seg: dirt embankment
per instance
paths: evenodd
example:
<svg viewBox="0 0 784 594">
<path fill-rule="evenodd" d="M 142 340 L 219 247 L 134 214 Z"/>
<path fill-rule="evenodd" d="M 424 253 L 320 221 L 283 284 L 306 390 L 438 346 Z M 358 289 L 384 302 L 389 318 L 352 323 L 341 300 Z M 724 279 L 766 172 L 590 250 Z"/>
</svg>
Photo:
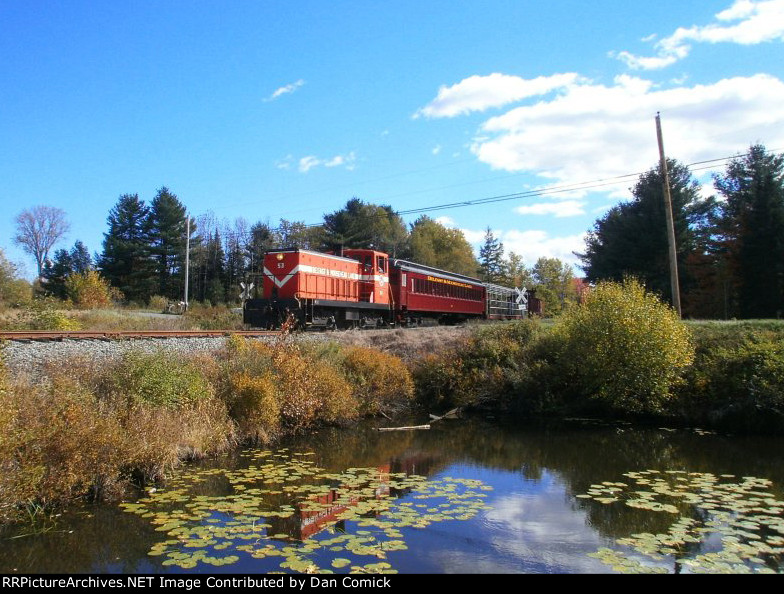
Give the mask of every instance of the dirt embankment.
<svg viewBox="0 0 784 594">
<path fill-rule="evenodd" d="M 407 363 L 431 353 L 436 353 L 452 346 L 469 336 L 472 330 L 470 326 L 433 326 L 428 327 L 386 330 L 355 330 L 331 333 L 327 336 L 342 344 L 371 347 L 398 356 Z"/>
</svg>

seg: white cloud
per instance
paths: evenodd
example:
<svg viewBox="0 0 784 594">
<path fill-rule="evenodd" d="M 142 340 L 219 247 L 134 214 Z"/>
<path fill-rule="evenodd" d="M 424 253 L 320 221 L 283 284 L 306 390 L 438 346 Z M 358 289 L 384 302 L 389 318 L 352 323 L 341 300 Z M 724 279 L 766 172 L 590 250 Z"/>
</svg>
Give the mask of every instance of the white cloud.
<svg viewBox="0 0 784 594">
<path fill-rule="evenodd" d="M 593 526 L 587 511 L 574 505 L 572 496 L 554 474 L 545 470 L 535 489 L 519 489 L 488 499 L 489 508 L 479 519 L 483 527 L 481 552 L 470 553 L 458 547 L 433 547 L 422 552 L 430 562 L 436 564 L 446 573 L 466 568 L 476 574 L 523 573 L 585 574 L 610 573 L 613 569 L 588 555 L 607 545 L 607 539 Z"/>
<path fill-rule="evenodd" d="M 579 273 L 580 260 L 573 254 L 585 251 L 585 240 L 587 233 L 583 232 L 574 235 L 554 236 L 544 230 L 518 230 L 514 229 L 506 230 L 493 229 L 493 235 L 503 243 L 506 256 L 511 252 L 521 255 L 526 266 L 531 267 L 540 257 L 556 258 L 574 267 L 578 275 Z M 484 244 L 486 229 L 478 230 L 466 229 L 460 229 L 478 254 L 480 247 Z"/>
<path fill-rule="evenodd" d="M 478 249 L 484 242 L 485 237 L 486 229 L 479 230 L 477 231 L 469 229 L 461 229 L 467 241 Z"/>
<path fill-rule="evenodd" d="M 299 164 L 299 171 L 303 173 L 307 173 L 310 169 L 319 165 L 322 164 L 322 161 L 314 156 L 307 156 L 300 159 Z"/>
<path fill-rule="evenodd" d="M 344 155 L 336 155 L 330 158 L 323 159 L 312 155 L 300 158 L 298 168 L 301 173 L 306 173 L 316 167 L 321 166 L 331 168 L 342 166 L 351 171 L 355 169 L 356 163 L 356 156 L 354 150 Z"/>
<path fill-rule="evenodd" d="M 784 144 L 784 83 L 773 75 L 759 74 L 754 76 L 725 79 L 712 84 L 660 89 L 650 81 L 626 75 L 620 76 L 609 86 L 587 82 L 570 86 L 564 93 L 550 100 L 516 107 L 483 123 L 470 149 L 480 160 L 494 168 L 515 172 L 530 171 L 553 183 L 571 183 L 610 178 L 649 169 L 658 161 L 654 115 L 661 110 L 665 148 L 668 154 L 686 163 L 735 154 L 756 141 L 775 147 Z M 620 182 L 621 188 L 629 187 L 630 181 Z"/>
<path fill-rule="evenodd" d="M 525 205 L 515 208 L 515 212 L 524 215 L 553 215 L 557 218 L 580 216 L 585 214 L 585 202 L 573 200 L 563 200 L 563 201 Z"/>
<path fill-rule="evenodd" d="M 273 101 L 285 94 L 289 94 L 294 92 L 305 84 L 305 80 L 300 79 L 295 82 L 288 84 L 275 90 L 271 95 L 263 100 L 267 102 Z"/>
<path fill-rule="evenodd" d="M 414 119 L 423 116 L 429 118 L 453 117 L 476 111 L 483 111 L 492 107 L 498 107 L 530 97 L 540 96 L 571 85 L 578 80 L 578 75 L 574 73 L 557 74 L 550 76 L 541 76 L 534 79 L 526 79 L 516 76 L 495 73 L 485 76 L 471 76 L 449 87 L 441 86 L 435 99 L 414 114 Z"/>
<path fill-rule="evenodd" d="M 436 145 L 431 151 L 431 152 L 433 155 L 437 155 L 441 152 L 442 148 L 442 146 L 440 145 Z"/>
<path fill-rule="evenodd" d="M 342 165 L 345 163 L 345 157 L 341 155 L 337 155 L 334 157 L 324 162 L 324 167 L 334 167 Z"/>
<path fill-rule="evenodd" d="M 736 0 L 729 8 L 715 15 L 716 22 L 703 26 L 694 26 L 687 28 L 680 27 L 671 35 L 658 41 L 654 46 L 658 54 L 652 57 L 641 57 L 625 51 L 611 53 L 611 55 L 626 63 L 630 68 L 647 70 L 664 68 L 688 56 L 693 43 L 732 43 L 744 45 L 751 45 L 774 41 L 784 41 L 784 0 Z M 643 40 L 649 41 L 650 37 Z"/>
<path fill-rule="evenodd" d="M 457 225 L 455 221 L 451 217 L 447 216 L 442 216 L 435 219 L 435 223 L 436 222 L 448 228 L 455 228 Z"/>
<path fill-rule="evenodd" d="M 557 258 L 563 262 L 571 265 L 577 269 L 580 265 L 579 259 L 573 254 L 585 251 L 585 240 L 587 233 L 583 232 L 575 235 L 553 236 L 548 232 L 543 230 L 509 230 L 501 233 L 500 238 L 504 245 L 506 253 L 512 251 L 522 256 L 526 266 L 531 267 L 540 257 Z"/>
<path fill-rule="evenodd" d="M 293 156 L 290 154 L 283 159 L 281 159 L 275 162 L 275 168 L 286 170 L 290 169 L 293 160 Z"/>
</svg>

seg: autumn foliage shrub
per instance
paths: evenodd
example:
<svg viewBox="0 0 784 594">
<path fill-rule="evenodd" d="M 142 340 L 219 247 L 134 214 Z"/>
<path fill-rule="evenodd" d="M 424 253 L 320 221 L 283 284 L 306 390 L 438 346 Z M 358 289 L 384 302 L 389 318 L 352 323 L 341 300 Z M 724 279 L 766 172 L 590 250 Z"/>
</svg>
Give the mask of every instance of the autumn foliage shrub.
<svg viewBox="0 0 784 594">
<path fill-rule="evenodd" d="M 90 492 L 97 494 L 110 490 L 120 478 L 120 468 L 127 449 L 126 439 L 119 423 L 109 410 L 98 405 L 92 395 L 78 384 L 63 378 L 58 378 L 49 384 L 39 385 L 26 384 L 9 386 L 2 396 L 0 423 L 0 519 L 11 520 L 28 510 L 49 508 Z"/>
<path fill-rule="evenodd" d="M 720 427 L 730 428 L 736 431 L 784 431 L 784 330 L 764 329 L 761 324 L 753 328 L 734 325 L 722 327 L 696 327 L 695 332 L 697 350 L 694 364 L 687 376 L 687 383 L 681 393 L 685 413 Z"/>
<path fill-rule="evenodd" d="M 518 385 L 525 370 L 525 352 L 539 335 L 539 324 L 531 319 L 478 328 L 472 335 L 438 354 L 426 356 L 415 367 L 413 373 L 418 401 L 427 406 L 434 407 L 490 405 L 507 408 L 512 400 L 518 396 Z"/>
<path fill-rule="evenodd" d="M 81 330 L 81 325 L 75 320 L 62 310 L 64 304 L 51 297 L 33 299 L 29 307 L 22 312 L 19 329 L 41 330 L 66 331 Z"/>
<path fill-rule="evenodd" d="M 121 292 L 111 286 L 108 280 L 104 278 L 95 270 L 89 270 L 82 273 L 70 273 L 65 280 L 66 293 L 75 306 L 81 309 L 107 308 L 112 306 L 115 301 L 120 301 L 123 297 Z"/>
<path fill-rule="evenodd" d="M 336 343 L 296 344 L 285 342 L 274 344 L 231 337 L 221 358 L 222 373 L 218 393 L 226 403 L 243 436 L 250 440 L 266 441 L 281 433 L 294 433 L 322 423 L 341 424 L 363 415 L 395 410 L 404 402 L 409 401 L 413 392 L 413 385 L 409 371 L 399 358 L 363 347 L 342 347 Z"/>
<path fill-rule="evenodd" d="M 353 392 L 358 401 L 362 414 L 378 414 L 382 412 L 388 413 L 408 404 L 413 399 L 414 385 L 410 373 L 400 358 L 366 347 L 348 347 L 343 352 L 342 365 L 353 388 Z"/>
<path fill-rule="evenodd" d="M 622 284 L 607 282 L 600 283 L 588 293 L 582 304 L 567 311 L 552 329 L 553 359 L 547 362 L 552 366 L 548 371 L 568 380 L 568 387 L 561 381 L 561 387 L 570 391 L 564 397 L 570 399 L 591 400 L 602 408 L 625 413 L 660 413 L 674 396 L 674 387 L 681 383 L 683 373 L 693 362 L 694 348 L 690 332 L 672 309 L 646 290 L 639 282 L 629 279 Z"/>
<path fill-rule="evenodd" d="M 347 379 L 335 365 L 319 358 L 314 350 L 286 343 L 271 345 L 234 336 L 229 339 L 222 360 L 222 373 L 219 390 L 220 397 L 225 401 L 243 436 L 248 440 L 267 441 L 275 437 L 281 432 L 290 433 L 301 431 L 317 423 L 340 423 L 357 417 L 358 405 Z"/>
</svg>

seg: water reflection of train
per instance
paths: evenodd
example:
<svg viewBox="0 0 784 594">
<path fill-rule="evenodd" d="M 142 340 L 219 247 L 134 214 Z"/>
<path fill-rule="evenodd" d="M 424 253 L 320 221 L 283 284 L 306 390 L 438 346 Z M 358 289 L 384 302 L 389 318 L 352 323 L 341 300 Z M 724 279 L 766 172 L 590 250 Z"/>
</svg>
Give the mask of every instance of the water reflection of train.
<svg viewBox="0 0 784 594">
<path fill-rule="evenodd" d="M 295 539 L 302 540 L 309 538 L 327 527 L 336 525 L 340 528 L 344 525 L 341 515 L 364 500 L 368 499 L 369 495 L 364 493 L 360 496 L 358 488 L 348 487 L 344 484 L 336 482 L 328 492 L 322 495 L 315 495 L 294 504 L 295 514 L 287 518 L 269 518 L 270 527 L 268 533 L 286 534 Z M 390 488 L 390 465 L 377 466 L 374 473 L 368 473 L 368 482 L 375 485 L 372 497 L 376 499 L 385 499 L 391 496 L 396 497 L 402 495 L 403 491 Z M 356 496 L 351 492 L 356 491 Z"/>
<path fill-rule="evenodd" d="M 362 500 L 357 496 L 346 497 L 346 492 L 341 489 L 333 488 L 327 494 L 310 498 L 305 503 L 317 503 L 321 509 L 315 510 L 303 509 L 303 505 L 298 505 L 299 529 L 298 538 L 304 540 L 314 535 L 326 527 L 340 522 L 339 516 L 350 508 L 355 506 Z M 390 497 L 389 476 L 389 465 L 377 467 L 378 473 L 373 498 L 378 499 L 384 499 Z"/>
<path fill-rule="evenodd" d="M 365 249 L 345 249 L 338 255 L 299 249 L 268 251 L 264 260 L 262 275 L 262 297 L 245 299 L 242 319 L 250 326 L 262 328 L 277 328 L 287 323 L 303 328 L 311 327 L 334 328 L 401 326 L 420 324 L 429 318 L 442 323 L 456 323 L 472 318 L 497 319 L 515 319 L 541 312 L 541 302 L 529 291 L 485 283 L 475 278 L 389 257 L 386 253 Z"/>
<path fill-rule="evenodd" d="M 336 482 L 327 494 L 310 497 L 294 505 L 295 514 L 287 518 L 271 518 L 267 519 L 271 526 L 267 532 L 273 534 L 286 534 L 297 540 L 306 540 L 327 527 L 334 526 L 340 531 L 345 531 L 345 521 L 341 518 L 342 514 L 369 497 L 367 494 L 351 496 L 352 489 L 359 492 L 359 488 L 351 488 Z M 400 498 L 411 492 L 411 488 L 396 488 L 390 480 L 391 474 L 430 474 L 433 468 L 434 461 L 431 457 L 412 455 L 401 459 L 395 459 L 386 464 L 375 467 L 374 473 L 370 473 L 369 477 L 374 486 L 373 499 Z M 378 512 L 368 512 L 377 516 Z"/>
</svg>

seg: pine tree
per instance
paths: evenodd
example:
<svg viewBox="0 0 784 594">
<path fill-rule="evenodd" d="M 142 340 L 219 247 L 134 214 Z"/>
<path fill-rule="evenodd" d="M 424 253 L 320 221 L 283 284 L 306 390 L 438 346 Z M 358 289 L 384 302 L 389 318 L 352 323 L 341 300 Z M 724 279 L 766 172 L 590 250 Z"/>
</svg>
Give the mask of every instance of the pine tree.
<svg viewBox="0 0 784 594">
<path fill-rule="evenodd" d="M 99 259 L 98 266 L 104 278 L 121 291 L 128 300 L 146 302 L 153 293 L 154 272 L 150 254 L 150 243 L 148 223 L 149 209 L 139 198 L 137 194 L 123 194 L 110 212 L 107 221 L 109 228 L 108 232 L 104 234 L 103 251 Z"/>
<path fill-rule="evenodd" d="M 620 282 L 629 276 L 637 278 L 651 291 L 671 301 L 671 289 L 662 175 L 657 165 L 641 176 L 632 190 L 633 200 L 616 205 L 602 218 L 597 221 L 587 237 L 585 254 L 579 254 L 589 282 L 609 280 Z M 692 269 L 687 264 L 691 254 L 704 249 L 700 239 L 705 237 L 702 229 L 706 222 L 706 214 L 715 204 L 711 201 L 701 201 L 698 186 L 687 167 L 668 159 L 668 165 L 678 259 L 679 280 L 682 293 L 687 293 L 695 284 L 691 275 Z"/>
<path fill-rule="evenodd" d="M 504 246 L 495 236 L 490 228 L 488 227 L 485 234 L 485 241 L 483 245 L 480 249 L 480 270 L 483 280 L 492 283 L 500 283 L 504 281 L 505 275 Z"/>
<path fill-rule="evenodd" d="M 74 272 L 74 267 L 71 255 L 66 249 L 59 249 L 55 251 L 52 261 L 47 259 L 44 265 L 42 276 L 44 288 L 46 293 L 63 300 L 67 299 L 66 282 L 67 277 Z"/>
<path fill-rule="evenodd" d="M 82 274 L 92 269 L 92 258 L 87 248 L 81 240 L 77 240 L 71 250 L 70 255 L 72 266 L 74 272 Z"/>
<path fill-rule="evenodd" d="M 732 161 L 728 166 L 725 175 L 715 177 L 715 187 L 726 199 L 722 206 L 719 224 L 721 239 L 720 257 L 725 261 L 733 278 L 733 313 L 744 318 L 778 317 L 784 309 L 784 155 L 768 154 L 764 146 L 756 145 L 750 148 L 747 154 Z"/>
<path fill-rule="evenodd" d="M 157 289 L 158 294 L 168 298 L 175 299 L 181 297 L 181 290 L 184 280 L 184 271 L 186 240 L 186 210 L 175 194 L 171 193 L 168 188 L 162 187 L 151 202 L 148 219 L 150 238 L 150 251 L 154 264 Z M 195 233 L 195 225 L 191 225 L 191 233 Z"/>
</svg>

